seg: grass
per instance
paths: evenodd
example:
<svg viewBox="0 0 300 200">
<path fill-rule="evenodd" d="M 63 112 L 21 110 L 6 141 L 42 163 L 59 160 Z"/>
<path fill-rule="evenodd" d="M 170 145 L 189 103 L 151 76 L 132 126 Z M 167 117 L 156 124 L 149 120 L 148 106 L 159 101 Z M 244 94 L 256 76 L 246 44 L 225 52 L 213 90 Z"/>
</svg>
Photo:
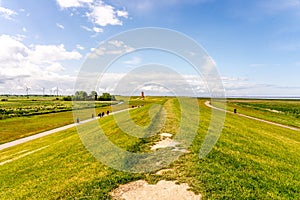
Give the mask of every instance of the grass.
<svg viewBox="0 0 300 200">
<path fill-rule="evenodd" d="M 296 127 L 300 127 L 300 100 L 247 100 L 229 99 L 227 102 L 228 111 L 229 110 L 233 111 L 234 108 L 236 108 L 240 114 L 241 113 L 255 117 L 287 125 Z"/>
<path fill-rule="evenodd" d="M 223 132 L 217 144 L 212 152 L 204 160 L 199 160 L 197 153 L 201 145 L 208 121 L 202 124 L 199 131 L 200 133 L 194 142 L 192 148 L 192 153 L 186 155 L 172 165 L 175 170 L 167 178 L 179 180 L 179 182 L 186 182 L 190 184 L 194 191 L 202 193 L 206 199 L 300 199 L 300 152 L 300 133 L 288 130 L 248 119 L 244 119 L 232 114 L 228 114 Z M 202 119 L 206 121 L 209 117 L 208 112 L 203 112 Z"/>
<path fill-rule="evenodd" d="M 77 109 L 81 109 L 100 108 L 110 106 L 111 104 L 115 104 L 118 102 L 92 101 L 82 101 L 78 102 L 66 101 L 59 100 L 59 98 L 55 99 L 52 99 L 40 97 L 36 98 L 23 98 L 17 99 L 15 98 L 7 99 L 7 101 L 0 101 L 0 120 L 25 116 L 30 116 L 48 114 L 75 110 Z M 75 106 L 80 103 L 80 108 Z"/>
<path fill-rule="evenodd" d="M 82 144 L 75 129 L 73 128 L 68 130 L 44 137 L 0 152 L 0 163 L 16 157 L 20 158 L 12 162 L 7 163 L 1 166 L 0 185 L 0 199 L 17 199 L 21 198 L 32 199 L 51 199 L 70 198 L 109 199 L 109 192 L 120 184 L 143 178 L 143 174 L 135 174 L 123 172 L 119 172 L 106 166 L 95 160 Z M 125 149 L 129 149 L 139 141 L 135 137 L 131 137 L 116 129 L 110 129 L 115 124 L 111 117 L 99 119 L 101 126 L 106 126 L 106 135 L 117 145 Z M 140 108 L 143 113 L 148 112 L 149 106 Z M 20 157 L 29 152 L 34 152 L 26 157 Z M 85 124 L 83 125 L 89 129 L 90 124 Z M 131 110 L 138 115 L 140 114 L 135 110 Z M 150 122 L 145 120 L 145 124 Z"/>
<path fill-rule="evenodd" d="M 17 98 L 8 99 L 8 101 L 0 102 L 1 109 L 5 110 L 19 110 L 20 107 L 22 111 L 23 110 L 27 109 L 28 111 L 33 108 L 38 107 L 45 107 L 43 108 L 52 107 L 48 111 L 52 113 L 37 113 L 31 112 L 29 116 L 12 117 L 0 120 L 0 144 L 8 142 L 28 136 L 70 124 L 74 122 L 73 112 L 67 110 L 72 110 L 72 102 L 57 101 L 54 97 L 47 97 L 43 98 L 39 97 L 38 101 L 33 101 L 32 102 L 33 98 L 24 98 L 17 99 Z M 76 112 L 74 113 L 80 113 L 80 120 L 91 118 L 92 114 L 95 116 L 100 112 L 112 111 L 112 108 L 106 103 L 100 102 L 96 102 L 95 109 L 91 108 Z M 154 101 L 150 99 L 143 101 L 136 99 L 129 101 L 129 105 L 133 105 L 138 106 L 144 104 L 148 104 Z M 128 105 L 121 105 L 114 106 L 114 111 L 119 110 L 126 109 Z M 95 102 L 81 102 L 85 107 L 89 107 L 94 106 L 93 103 Z M 53 109 L 57 109 L 60 104 L 65 110 L 56 110 L 54 113 Z M 118 97 L 127 100 L 126 97 Z M 38 99 L 36 97 L 33 99 Z"/>
<path fill-rule="evenodd" d="M 207 157 L 199 160 L 198 153 L 207 131 L 211 114 L 211 110 L 204 105 L 205 100 L 199 100 L 201 121 L 197 135 L 190 149 L 190 153 L 182 155 L 178 160 L 166 167 L 174 170 L 161 175 L 150 173 L 137 174 L 117 171 L 102 164 L 89 153 L 82 144 L 74 128 L 41 138 L 0 152 L 0 163 L 19 156 L 18 159 L 0 166 L 0 199 L 109 199 L 109 192 L 119 185 L 140 179 L 154 183 L 160 180 L 174 180 L 187 183 L 191 186 L 191 190 L 202 194 L 204 199 L 300 199 L 300 133 L 298 132 L 240 117 L 233 114 L 227 114 L 223 132 L 216 145 Z M 135 152 L 146 151 L 150 144 L 157 140 L 156 136 L 145 139 L 139 139 L 126 134 L 116 127 L 112 117 L 108 117 L 98 120 L 109 139 L 121 148 Z M 160 102 L 168 112 L 166 126 L 160 131 L 173 133 L 176 129 L 180 109 L 177 102 L 173 99 L 165 98 Z M 152 104 L 131 111 L 131 116 L 142 125 L 148 124 L 150 119 L 146 117 Z M 89 124 L 85 124 L 88 133 L 94 131 L 89 128 Z M 20 156 L 31 152 L 31 154 L 20 158 Z"/>
</svg>

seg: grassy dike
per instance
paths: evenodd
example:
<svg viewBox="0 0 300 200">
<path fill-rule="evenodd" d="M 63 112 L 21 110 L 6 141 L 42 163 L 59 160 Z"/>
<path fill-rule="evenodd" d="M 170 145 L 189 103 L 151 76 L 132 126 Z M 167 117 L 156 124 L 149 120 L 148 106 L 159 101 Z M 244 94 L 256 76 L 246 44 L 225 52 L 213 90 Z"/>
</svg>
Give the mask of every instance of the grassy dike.
<svg viewBox="0 0 300 200">
<path fill-rule="evenodd" d="M 0 165 L 0 199 L 109 199 L 108 193 L 119 185 L 140 179 L 144 179 L 153 183 L 159 180 L 174 180 L 187 183 L 191 186 L 191 190 L 202 194 L 204 199 L 300 199 L 300 133 L 282 128 L 244 118 L 231 114 L 227 114 L 223 132 L 216 145 L 209 155 L 203 159 L 198 159 L 198 153 L 208 128 L 211 110 L 204 105 L 205 100 L 199 100 L 201 123 L 196 137 L 190 149 L 190 153 L 186 154 L 166 168 L 174 169 L 160 176 L 154 173 L 136 174 L 117 171 L 102 164 L 90 155 L 82 144 L 74 128 L 41 138 L 0 152 L 0 163 L 16 158 L 16 160 Z M 106 134 L 111 141 L 122 148 L 133 152 L 146 151 L 150 144 L 157 140 L 157 136 L 144 140 L 140 140 L 124 133 L 115 126 L 111 116 L 99 120 Z M 178 104 L 173 98 L 165 102 L 161 101 L 165 108 L 173 111 L 167 115 L 166 126 L 160 131 L 167 132 L 173 132 L 178 123 Z M 148 112 L 150 105 L 130 111 L 132 116 L 141 126 L 149 123 Z M 21 157 L 27 152 L 27 156 Z"/>
<path fill-rule="evenodd" d="M 274 122 L 300 128 L 300 100 L 261 100 L 257 99 L 255 100 L 247 99 L 249 100 L 237 99 L 228 99 L 227 104 L 227 109 L 232 112 L 234 108 L 240 113 Z"/>
<path fill-rule="evenodd" d="M 18 117 L 9 118 L 0 120 L 0 144 L 1 144 L 32 135 L 70 124 L 74 123 L 74 117 L 72 111 L 66 111 L 62 112 L 35 115 Z M 112 109 L 111 106 L 106 106 L 107 103 L 95 103 L 96 109 L 85 109 L 83 116 L 80 116 L 80 120 L 83 120 L 91 118 L 92 114 L 95 116 L 100 112 L 106 112 L 108 109 L 111 113 Z M 150 99 L 151 100 L 143 102 L 136 100 L 129 101 L 129 105 L 135 105 L 148 104 L 154 101 Z M 14 100 L 19 103 L 10 104 L 13 103 L 10 101 L 2 103 L 2 105 L 7 104 L 13 108 L 24 102 L 24 100 Z M 34 104 L 41 105 L 44 103 L 48 105 L 49 101 L 43 101 L 37 102 L 33 101 L 26 101 L 26 106 Z M 114 111 L 128 108 L 128 105 L 122 104 L 114 106 Z M 63 102 L 70 107 L 72 107 L 72 102 Z M 93 104 L 93 102 L 85 102 L 88 104 Z"/>
</svg>

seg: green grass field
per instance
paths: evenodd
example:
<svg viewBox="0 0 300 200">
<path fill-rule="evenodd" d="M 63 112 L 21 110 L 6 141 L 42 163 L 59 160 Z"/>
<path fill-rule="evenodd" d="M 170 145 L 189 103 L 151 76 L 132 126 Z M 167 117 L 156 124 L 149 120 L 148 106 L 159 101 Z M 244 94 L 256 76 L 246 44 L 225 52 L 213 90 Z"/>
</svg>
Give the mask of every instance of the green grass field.
<svg viewBox="0 0 300 200">
<path fill-rule="evenodd" d="M 227 104 L 228 110 L 234 111 L 232 109 L 236 108 L 240 114 L 241 113 L 251 116 L 256 117 L 283 124 L 296 127 L 300 127 L 300 100 L 245 100 L 228 100 Z"/>
<path fill-rule="evenodd" d="M 72 102 L 66 101 L 56 100 L 55 97 L 42 97 L 18 98 L 8 98 L 8 100 L 0 102 L 0 108 L 2 111 L 6 111 L 5 117 L 0 118 L 0 144 L 8 142 L 45 131 L 49 130 L 73 123 L 74 123 L 74 119 L 72 111 Z M 112 111 L 110 103 L 104 102 L 82 102 L 85 108 L 84 114 L 80 116 L 80 120 L 89 119 L 94 113 L 95 117 L 100 112 Z M 152 100 L 141 102 L 135 98 L 129 101 L 130 105 L 138 106 L 142 104 L 147 104 L 152 102 Z M 114 110 L 119 110 L 126 109 L 128 105 L 121 105 L 114 106 Z M 17 113 L 21 111 L 25 112 L 19 117 Z M 120 97 L 120 100 L 124 99 L 128 101 L 128 97 Z M 11 113 L 9 117 L 7 113 Z"/>
<path fill-rule="evenodd" d="M 204 105 L 205 100 L 199 100 L 200 110 L 200 124 L 197 135 L 190 149 L 190 153 L 185 154 L 165 168 L 174 169 L 158 176 L 154 173 L 144 173 L 138 174 L 118 171 L 104 165 L 93 157 L 86 149 L 81 142 L 75 128 L 64 131 L 7 149 L 0 151 L 0 199 L 110 199 L 109 192 L 121 184 L 141 179 L 154 183 L 160 180 L 175 180 L 181 183 L 189 183 L 192 191 L 203 194 L 203 199 L 300 199 L 300 132 L 290 130 L 245 118 L 232 114 L 227 114 L 222 134 L 215 146 L 208 156 L 199 160 L 198 153 L 207 131 L 212 111 Z M 138 139 L 125 133 L 116 126 L 112 116 L 99 119 L 100 124 L 110 141 L 121 148 L 133 152 L 148 152 L 151 144 L 157 141 L 157 135 L 146 139 Z M 172 98 L 157 98 L 153 101 L 149 101 L 148 105 L 130 111 L 134 121 L 142 125 L 148 124 L 150 119 L 147 115 L 152 103 L 159 101 L 168 112 L 165 127 L 160 131 L 174 133 L 178 125 L 179 111 L 178 103 Z M 258 110 L 245 106 L 237 110 L 254 114 L 261 113 L 261 118 L 277 121 L 277 115 L 272 116 L 268 110 Z M 295 124 L 299 123 L 299 118 L 295 117 L 291 118 L 283 116 L 281 122 L 290 126 L 293 118 Z M 81 126 L 91 132 L 90 124 L 85 124 Z M 235 102 L 229 102 L 229 108 L 236 106 Z M 141 100 L 134 100 L 137 105 Z M 264 101 L 266 105 L 269 101 Z"/>
</svg>

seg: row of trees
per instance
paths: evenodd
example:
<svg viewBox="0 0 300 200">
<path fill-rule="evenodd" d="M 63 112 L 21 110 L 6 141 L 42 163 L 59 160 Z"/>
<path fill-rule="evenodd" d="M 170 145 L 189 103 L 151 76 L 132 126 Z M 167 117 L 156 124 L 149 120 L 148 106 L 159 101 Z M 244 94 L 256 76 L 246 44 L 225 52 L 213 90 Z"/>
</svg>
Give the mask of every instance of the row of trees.
<svg viewBox="0 0 300 200">
<path fill-rule="evenodd" d="M 85 91 L 76 91 L 74 97 L 73 95 L 73 100 L 78 101 L 98 101 L 112 101 L 116 100 L 115 96 L 110 94 L 111 93 L 104 93 L 100 96 L 99 97 L 96 91 L 90 91 L 92 92 L 88 95 L 89 94 Z"/>
</svg>

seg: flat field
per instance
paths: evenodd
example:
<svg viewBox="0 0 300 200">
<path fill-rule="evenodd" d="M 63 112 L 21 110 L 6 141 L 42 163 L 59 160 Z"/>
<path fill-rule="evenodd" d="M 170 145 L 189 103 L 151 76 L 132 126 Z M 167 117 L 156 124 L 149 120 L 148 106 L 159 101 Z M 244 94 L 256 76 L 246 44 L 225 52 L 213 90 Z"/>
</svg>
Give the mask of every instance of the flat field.
<svg viewBox="0 0 300 200">
<path fill-rule="evenodd" d="M 212 110 L 204 105 L 206 100 L 199 99 L 200 113 L 200 125 L 196 136 L 187 153 L 171 164 L 165 167 L 168 171 L 162 175 L 158 175 L 154 172 L 144 173 L 131 173 L 118 171 L 103 164 L 95 159 L 86 149 L 79 137 L 75 128 L 67 130 L 7 149 L 0 151 L 0 199 L 110 199 L 109 192 L 120 185 L 136 180 L 142 179 L 152 183 L 162 180 L 175 180 L 180 183 L 188 183 L 192 191 L 203 194 L 203 199 L 300 199 L 300 132 L 291 130 L 252 120 L 228 113 L 221 136 L 209 155 L 202 159 L 197 156 L 208 130 Z M 159 139 L 157 135 L 144 139 L 139 139 L 123 132 L 116 124 L 112 116 L 99 119 L 99 123 L 109 140 L 122 149 L 132 152 L 149 152 L 152 144 Z M 175 133 L 180 121 L 180 108 L 175 98 L 160 98 L 156 97 L 155 101 L 137 109 L 130 110 L 130 114 L 135 122 L 140 125 L 150 124 L 149 111 L 154 103 L 161 104 L 168 113 L 165 125 L 159 132 Z M 268 110 L 255 110 L 251 107 L 241 107 L 237 109 L 246 113 L 262 113 L 261 118 L 276 121 Z M 93 133 L 94 129 L 90 123 L 81 125 L 87 134 Z M 289 117 L 283 117 L 283 124 L 290 125 Z M 229 106 L 236 106 L 235 102 L 229 102 Z M 294 117 L 295 123 L 299 123 L 299 118 Z M 279 108 L 271 107 L 270 109 L 279 110 Z M 135 103 L 142 102 L 135 99 Z"/>
<path fill-rule="evenodd" d="M 8 98 L 1 97 L 1 99 L 6 99 L 6 101 L 0 101 L 0 144 L 1 144 L 49 130 L 73 123 L 74 123 L 74 118 L 72 110 L 72 101 L 62 101 L 60 97 L 57 101 L 56 97 L 12 97 Z M 80 120 L 89 119 L 93 113 L 95 117 L 100 112 L 112 111 L 111 104 L 110 102 L 93 102 L 81 102 L 81 110 L 84 104 L 84 115 L 80 115 Z M 148 100 L 142 103 L 137 100 L 137 98 L 134 98 L 129 101 L 130 106 L 133 105 L 137 106 L 149 103 Z M 113 110 L 120 110 L 125 109 L 129 106 L 120 104 L 115 106 Z M 120 97 L 120 100 L 128 98 L 126 97 Z M 76 110 L 76 105 L 73 106 Z"/>
</svg>

